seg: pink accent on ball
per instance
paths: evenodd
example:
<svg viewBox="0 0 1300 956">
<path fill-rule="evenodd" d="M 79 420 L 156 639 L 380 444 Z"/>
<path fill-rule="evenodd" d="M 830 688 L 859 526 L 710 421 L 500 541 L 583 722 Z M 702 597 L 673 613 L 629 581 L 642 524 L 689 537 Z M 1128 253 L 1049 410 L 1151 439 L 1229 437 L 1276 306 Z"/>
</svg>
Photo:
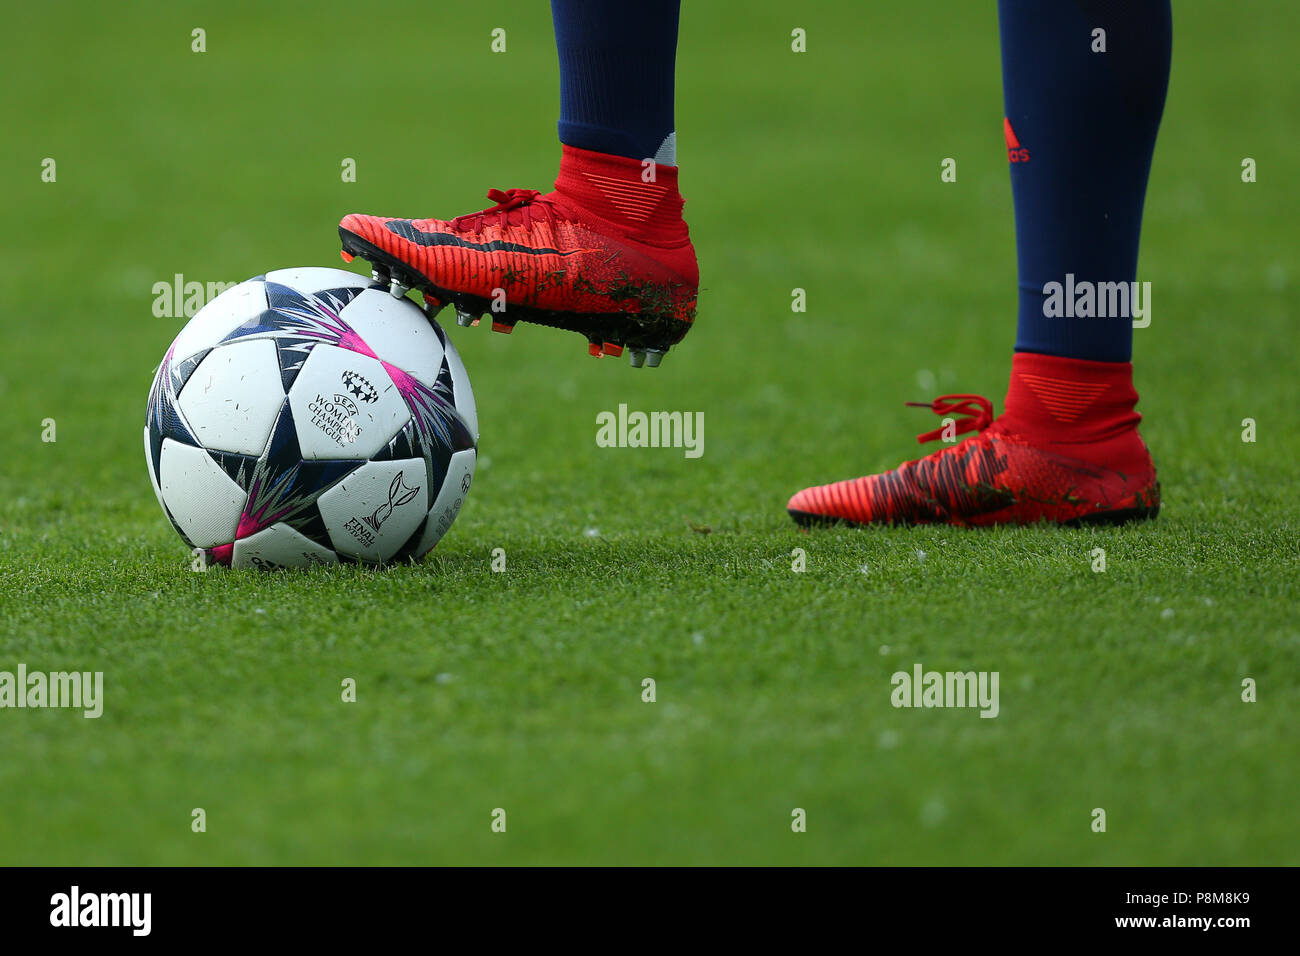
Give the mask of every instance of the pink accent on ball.
<svg viewBox="0 0 1300 956">
<path fill-rule="evenodd" d="M 349 328 L 340 335 L 338 343 L 339 348 L 347 349 L 372 358 L 379 358 L 376 354 L 354 329 Z"/>
</svg>

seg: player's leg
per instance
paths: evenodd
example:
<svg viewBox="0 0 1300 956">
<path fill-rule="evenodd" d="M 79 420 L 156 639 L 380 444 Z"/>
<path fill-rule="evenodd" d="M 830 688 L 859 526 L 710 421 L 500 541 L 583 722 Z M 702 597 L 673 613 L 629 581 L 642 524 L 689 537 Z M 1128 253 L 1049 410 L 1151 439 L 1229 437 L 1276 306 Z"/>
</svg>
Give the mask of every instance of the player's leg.
<svg viewBox="0 0 1300 956">
<path fill-rule="evenodd" d="M 1016 348 L 1004 413 L 993 419 L 991 403 L 977 396 L 944 396 L 931 406 L 935 413 L 966 416 L 954 430 L 979 434 L 893 471 L 800 491 L 787 507 L 797 522 L 993 524 L 1009 522 L 1115 520 L 1156 515 L 1160 492 L 1151 458 L 1139 434 L 1130 358 L 1135 305 L 1132 301 L 1144 194 L 1168 79 L 1171 41 L 1170 0 L 999 0 L 1007 140 L 1015 207 L 1020 292 Z M 921 440 L 945 436 L 939 428 Z"/>
<path fill-rule="evenodd" d="M 582 332 L 592 354 L 619 354 L 628 347 L 633 364 L 657 365 L 665 351 L 687 333 L 695 316 L 698 270 L 678 191 L 673 114 L 674 76 L 679 0 L 615 3 L 598 0 L 551 0 L 561 74 L 561 165 L 553 193 L 522 189 L 488 192 L 495 207 L 449 220 L 346 216 L 339 226 L 345 260 L 358 255 L 371 261 L 378 279 L 391 282 L 395 295 L 416 286 L 434 309 L 451 302 L 462 325 L 477 324 L 480 316 L 490 315 L 495 331 L 509 332 L 519 320 Z"/>
</svg>

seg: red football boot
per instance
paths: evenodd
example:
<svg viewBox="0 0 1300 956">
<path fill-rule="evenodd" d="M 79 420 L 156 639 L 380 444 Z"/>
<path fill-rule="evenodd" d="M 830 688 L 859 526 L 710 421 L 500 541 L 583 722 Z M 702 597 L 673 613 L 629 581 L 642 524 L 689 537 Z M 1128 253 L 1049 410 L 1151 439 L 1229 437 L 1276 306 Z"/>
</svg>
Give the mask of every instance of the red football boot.
<svg viewBox="0 0 1300 956">
<path fill-rule="evenodd" d="M 372 263 L 376 280 L 389 283 L 395 296 L 419 288 L 433 311 L 451 302 L 461 325 L 476 325 L 483 314 L 490 316 L 494 330 L 509 333 L 520 320 L 579 332 L 587 338 L 591 355 L 618 354 L 628 347 L 633 366 L 657 366 L 668 348 L 682 340 L 694 321 L 699 269 L 682 211 L 684 201 L 677 189 L 677 168 L 583 150 L 565 145 L 555 191 L 545 195 L 529 189 L 491 190 L 487 197 L 498 204 L 484 211 L 445 221 L 397 219 L 351 214 L 339 226 L 345 261 L 359 255 Z"/>
<path fill-rule="evenodd" d="M 1036 523 L 1115 523 L 1158 515 L 1160 488 L 1150 453 L 1138 433 L 1131 364 L 1094 362 L 1028 353 L 1015 354 L 1005 413 L 994 420 L 992 402 L 976 395 L 943 395 L 928 406 L 938 415 L 966 415 L 918 438 L 922 442 L 974 431 L 976 435 L 891 471 L 799 491 L 788 502 L 788 512 L 798 524 L 910 524 L 945 523 L 960 526 Z"/>
</svg>

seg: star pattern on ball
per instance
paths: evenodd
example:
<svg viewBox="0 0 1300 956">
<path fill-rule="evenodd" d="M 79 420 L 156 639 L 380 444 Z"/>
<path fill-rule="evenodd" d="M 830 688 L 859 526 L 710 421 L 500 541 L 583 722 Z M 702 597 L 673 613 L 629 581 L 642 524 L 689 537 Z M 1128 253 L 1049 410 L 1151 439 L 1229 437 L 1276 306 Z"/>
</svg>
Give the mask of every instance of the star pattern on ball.
<svg viewBox="0 0 1300 956">
<path fill-rule="evenodd" d="M 345 371 L 342 377 L 342 382 L 349 392 L 365 403 L 370 404 L 378 401 L 378 392 L 372 384 L 359 374 L 353 371 Z"/>
</svg>

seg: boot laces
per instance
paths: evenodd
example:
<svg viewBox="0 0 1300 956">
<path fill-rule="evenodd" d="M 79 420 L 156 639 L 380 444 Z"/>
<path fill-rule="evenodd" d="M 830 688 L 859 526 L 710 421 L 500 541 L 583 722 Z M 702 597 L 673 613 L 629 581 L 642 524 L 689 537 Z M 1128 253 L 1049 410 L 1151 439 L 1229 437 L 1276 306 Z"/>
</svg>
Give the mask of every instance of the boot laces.
<svg viewBox="0 0 1300 956">
<path fill-rule="evenodd" d="M 479 212 L 457 217 L 450 222 L 457 230 L 468 226 L 477 231 L 482 229 L 484 222 L 502 219 L 509 225 L 526 225 L 539 218 L 550 220 L 555 217 L 550 204 L 538 190 L 518 188 L 503 190 L 493 188 L 488 191 L 487 198 L 497 204 Z"/>
<path fill-rule="evenodd" d="M 937 397 L 931 402 L 904 402 L 909 407 L 929 408 L 934 414 L 942 416 L 955 415 L 968 416 L 954 420 L 955 428 L 954 434 L 958 435 L 973 431 L 982 431 L 993 422 L 993 403 L 983 396 L 971 394 L 950 394 Z M 918 442 L 923 444 L 941 438 L 947 425 L 918 435 Z"/>
</svg>

